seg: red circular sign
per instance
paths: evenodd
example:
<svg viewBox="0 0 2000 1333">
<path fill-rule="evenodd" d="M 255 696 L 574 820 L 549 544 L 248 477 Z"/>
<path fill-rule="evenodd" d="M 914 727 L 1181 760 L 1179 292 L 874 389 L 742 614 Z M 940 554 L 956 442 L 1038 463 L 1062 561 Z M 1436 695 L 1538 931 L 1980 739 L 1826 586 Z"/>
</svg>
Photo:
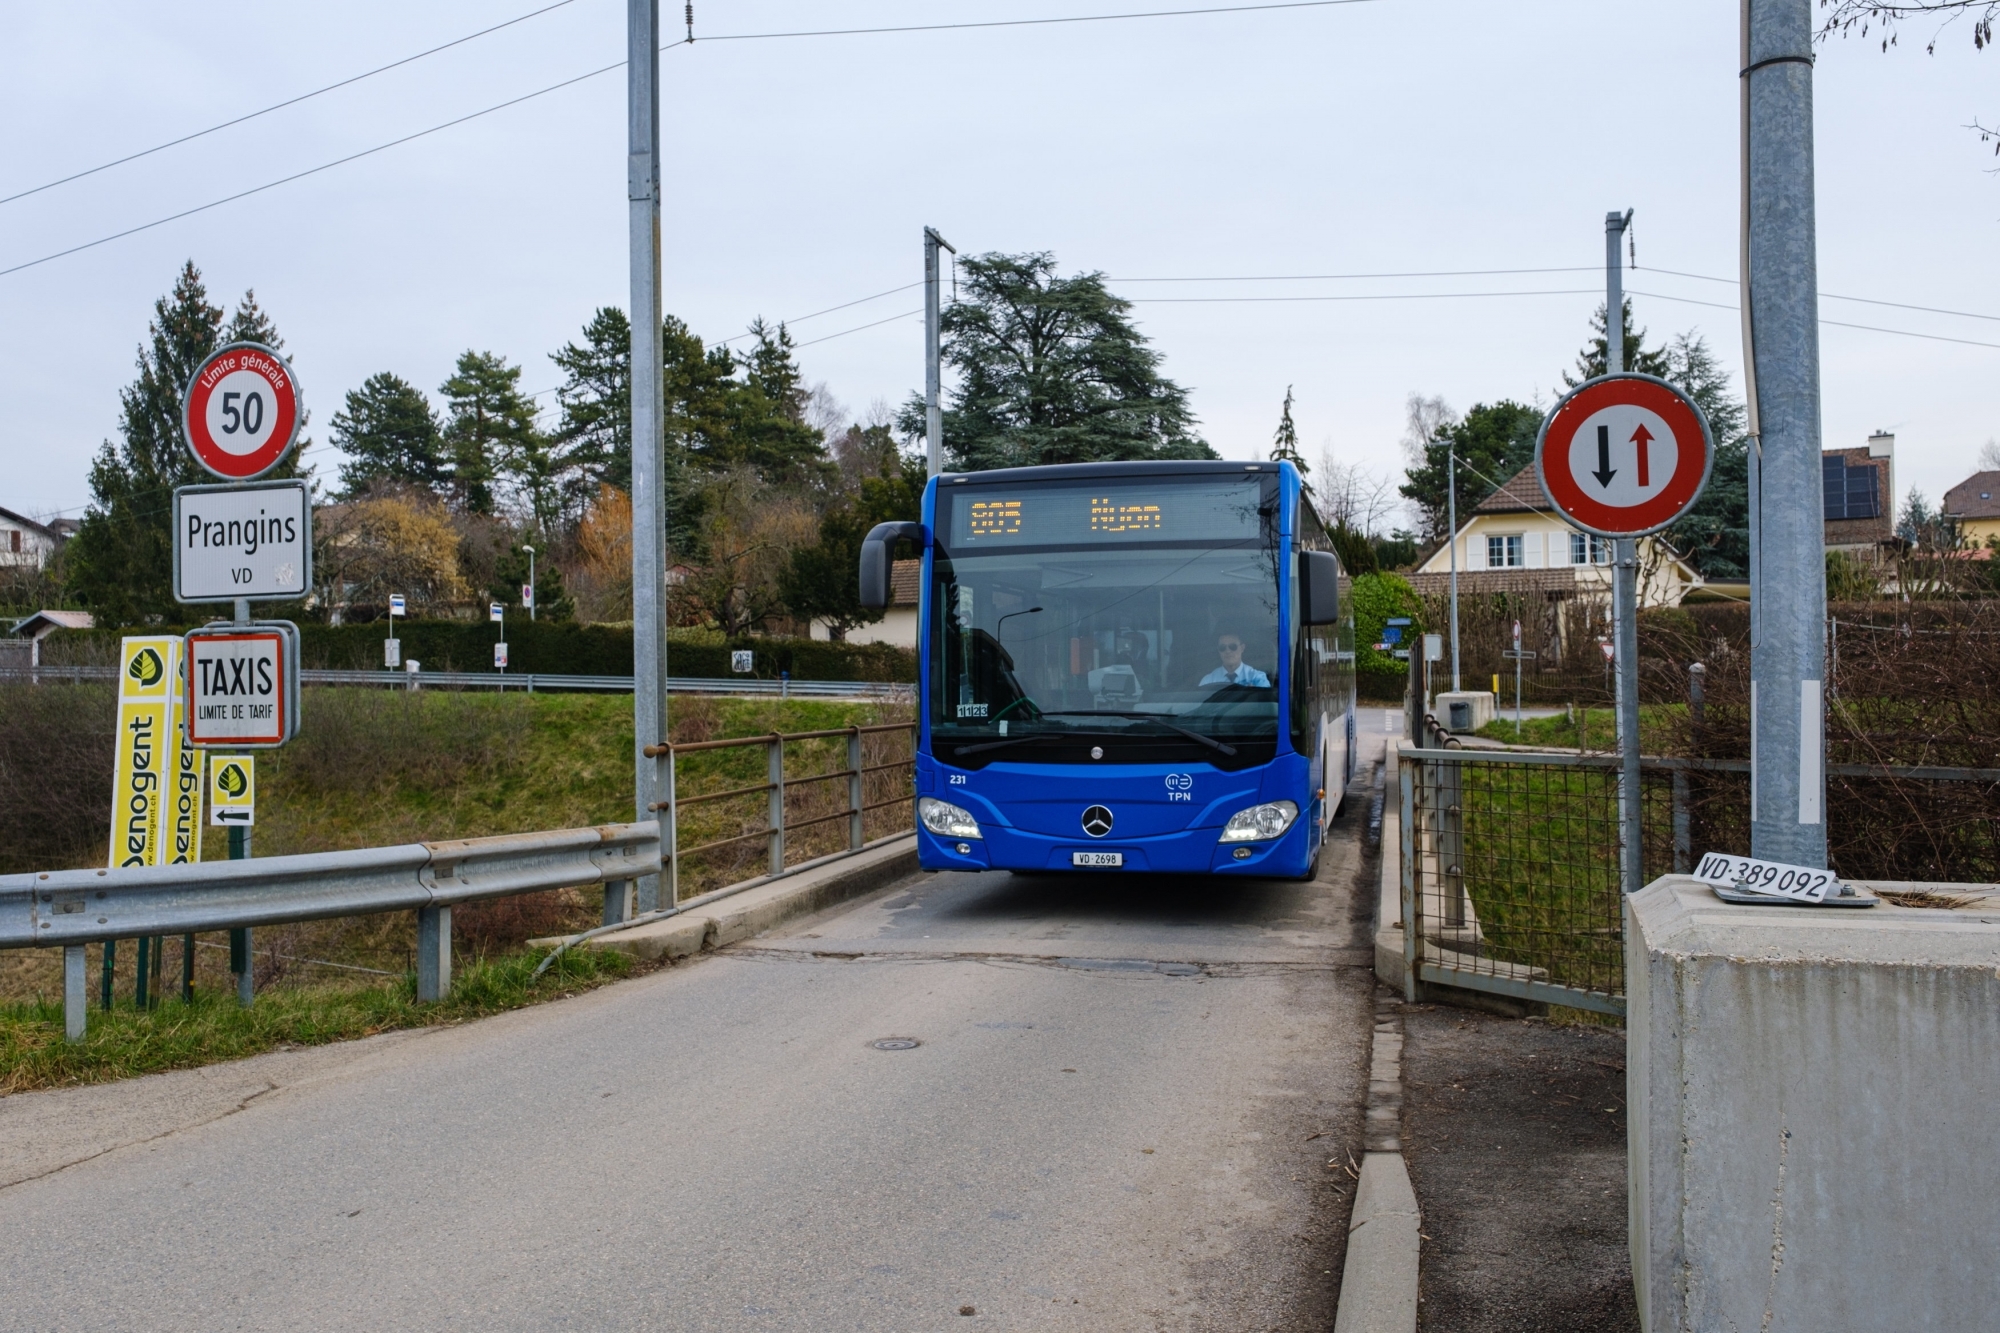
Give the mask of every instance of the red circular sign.
<svg viewBox="0 0 2000 1333">
<path fill-rule="evenodd" d="M 1665 381 L 1649 375 L 1628 373 L 1591 379 L 1563 398 L 1545 420 L 1537 440 L 1536 465 L 1545 495 L 1557 511 L 1583 530 L 1610 537 L 1634 537 L 1664 529 L 1683 515 L 1704 490 L 1712 461 L 1714 444 L 1703 412 L 1687 395 Z"/>
<path fill-rule="evenodd" d="M 256 343 L 236 343 L 219 348 L 202 363 L 190 381 L 183 408 L 184 435 L 192 452 L 205 470 L 226 480 L 251 480 L 273 469 L 291 448 L 301 423 L 299 392 L 291 366 L 273 349 Z"/>
</svg>

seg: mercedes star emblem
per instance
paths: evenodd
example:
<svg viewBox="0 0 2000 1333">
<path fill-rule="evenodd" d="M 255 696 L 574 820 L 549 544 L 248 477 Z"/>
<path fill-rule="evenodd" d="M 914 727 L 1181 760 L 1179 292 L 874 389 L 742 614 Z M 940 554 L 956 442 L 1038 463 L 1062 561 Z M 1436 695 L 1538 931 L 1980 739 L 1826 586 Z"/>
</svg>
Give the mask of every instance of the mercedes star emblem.
<svg viewBox="0 0 2000 1333">
<path fill-rule="evenodd" d="M 1113 823 L 1113 815 L 1109 809 L 1101 805 L 1093 805 L 1085 810 L 1082 815 L 1082 826 L 1090 836 L 1100 838 L 1110 833 Z"/>
</svg>

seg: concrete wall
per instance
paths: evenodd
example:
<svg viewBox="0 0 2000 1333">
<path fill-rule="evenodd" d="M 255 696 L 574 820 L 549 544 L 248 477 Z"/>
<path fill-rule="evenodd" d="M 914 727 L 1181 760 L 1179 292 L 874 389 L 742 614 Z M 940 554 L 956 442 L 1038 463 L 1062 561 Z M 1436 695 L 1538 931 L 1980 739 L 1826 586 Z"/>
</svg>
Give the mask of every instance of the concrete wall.
<svg viewBox="0 0 2000 1333">
<path fill-rule="evenodd" d="M 1888 904 L 1857 910 L 1730 906 L 1686 877 L 1665 877 L 1628 899 L 1626 918 L 1631 1245 L 1642 1320 L 1649 1332 L 1731 1330 L 1779 1333 L 2000 1328 L 2000 1152 L 1993 1133 L 2000 1114 L 2000 886 L 1935 886 L 1977 896 L 1964 910 L 1912 909 Z"/>
</svg>

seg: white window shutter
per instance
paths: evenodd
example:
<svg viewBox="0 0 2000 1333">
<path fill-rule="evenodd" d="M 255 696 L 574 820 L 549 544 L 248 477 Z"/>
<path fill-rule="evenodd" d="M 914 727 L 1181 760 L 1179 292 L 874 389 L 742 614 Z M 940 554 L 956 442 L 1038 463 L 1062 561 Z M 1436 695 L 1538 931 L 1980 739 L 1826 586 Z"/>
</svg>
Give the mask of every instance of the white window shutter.
<svg viewBox="0 0 2000 1333">
<path fill-rule="evenodd" d="M 1543 534 L 1539 532 L 1529 532 L 1525 538 L 1525 550 L 1524 561 L 1527 568 L 1544 568 L 1543 549 Z"/>
</svg>

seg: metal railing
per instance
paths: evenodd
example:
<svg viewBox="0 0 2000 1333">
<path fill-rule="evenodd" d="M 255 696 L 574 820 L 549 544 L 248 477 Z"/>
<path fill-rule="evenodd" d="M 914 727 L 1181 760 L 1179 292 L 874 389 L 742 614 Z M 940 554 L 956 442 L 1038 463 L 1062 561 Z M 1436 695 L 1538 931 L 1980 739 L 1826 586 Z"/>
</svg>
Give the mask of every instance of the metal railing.
<svg viewBox="0 0 2000 1333">
<path fill-rule="evenodd" d="M 671 904 L 681 898 L 680 870 L 688 858 L 762 841 L 768 875 L 778 875 L 786 869 L 788 849 L 813 853 L 790 835 L 844 820 L 847 851 L 858 851 L 865 845 L 867 816 L 875 811 L 905 804 L 911 808 L 910 828 L 914 826 L 913 779 L 886 783 L 876 778 L 877 795 L 886 787 L 894 793 L 872 801 L 868 799 L 871 776 L 896 772 L 913 772 L 916 723 L 893 723 L 697 742 L 661 743 L 645 747 L 646 757 L 666 758 L 668 801 L 656 803 L 667 853 L 660 898 Z M 764 781 L 690 795 L 679 794 L 685 758 L 751 747 L 765 749 Z M 750 801 L 762 796 L 762 825 L 684 848 L 679 845 L 683 811 L 693 807 Z M 804 776 L 786 775 L 786 747 L 836 739 L 845 739 L 845 766 Z M 788 810 L 788 793 L 809 792 L 820 784 L 845 781 L 847 798 L 835 809 L 796 817 Z M 909 736 L 909 754 L 886 762 L 866 763 L 865 749 L 868 736 Z M 606 924 L 616 920 L 612 903 L 606 902 Z"/>
<path fill-rule="evenodd" d="M 635 882 L 659 874 L 666 902 L 682 903 L 683 868 L 689 860 L 759 840 L 765 844 L 764 874 L 700 896 L 711 898 L 875 845 L 867 838 L 870 814 L 900 806 L 910 813 L 874 841 L 913 828 L 913 781 L 900 775 L 913 770 L 915 723 L 893 724 L 650 746 L 647 753 L 667 757 L 669 793 L 658 819 L 620 825 L 173 866 L 53 871 L 0 876 L 0 948 L 58 947 L 64 951 L 64 1025 L 70 1041 L 82 1041 L 86 1022 L 86 946 L 137 938 L 156 956 L 166 935 L 184 936 L 184 957 L 192 957 L 195 933 L 227 930 L 241 1002 L 250 1003 L 251 930 L 294 922 L 412 910 L 417 914 L 416 987 L 418 1001 L 440 1000 L 450 989 L 454 903 L 603 884 L 606 925 L 633 918 Z M 764 748 L 766 782 L 681 795 L 682 759 L 756 747 Z M 714 808 L 728 819 L 727 802 L 762 796 L 759 827 L 686 847 L 677 845 L 683 808 Z M 845 767 L 801 776 L 786 773 L 787 749 L 843 738 Z M 788 798 L 845 780 L 845 799 L 831 812 L 793 812 Z M 867 763 L 868 740 L 893 735 L 909 736 L 911 753 Z M 844 820 L 846 827 L 836 846 L 815 846 L 809 831 Z M 105 1006 L 111 1003 L 108 952 Z M 710 775 L 729 780 L 726 763 Z"/>
<path fill-rule="evenodd" d="M 519 690 L 531 693 L 547 690 L 628 693 L 634 689 L 632 676 L 536 673 L 304 669 L 299 673 L 303 684 L 363 686 L 410 689 L 421 688 Z M 791 698 L 862 699 L 913 703 L 915 685 L 899 682 L 810 681 L 743 676 L 724 678 L 669 678 L 669 693 Z M 110 666 L 44 666 L 32 667 L 0 667 L 0 683 L 74 683 L 114 680 L 117 670 Z"/>
<path fill-rule="evenodd" d="M 1405 978 L 1615 1014 L 1624 1013 L 1623 914 L 1618 808 L 1619 758 L 1609 754 L 1443 748 L 1427 726 L 1428 747 L 1405 741 L 1399 747 Z M 1641 887 L 1663 873 L 1685 873 L 1705 851 L 1748 851 L 1748 759 L 1645 756 L 1641 761 Z M 1909 792 L 1938 782 L 2000 788 L 2000 768 L 1831 763 L 1825 769 L 1832 784 L 1892 783 Z"/>
<path fill-rule="evenodd" d="M 86 1005 L 85 949 L 88 944 L 226 930 L 237 933 L 231 947 L 234 970 L 247 981 L 250 931 L 260 926 L 413 909 L 418 917 L 417 998 L 437 1000 L 450 988 L 451 908 L 455 903 L 572 887 L 622 882 L 661 871 L 660 825 L 647 822 L 177 866 L 56 871 L 0 876 L 0 947 L 61 947 L 64 952 L 65 1031 L 72 1042 L 84 1037 Z"/>
</svg>

